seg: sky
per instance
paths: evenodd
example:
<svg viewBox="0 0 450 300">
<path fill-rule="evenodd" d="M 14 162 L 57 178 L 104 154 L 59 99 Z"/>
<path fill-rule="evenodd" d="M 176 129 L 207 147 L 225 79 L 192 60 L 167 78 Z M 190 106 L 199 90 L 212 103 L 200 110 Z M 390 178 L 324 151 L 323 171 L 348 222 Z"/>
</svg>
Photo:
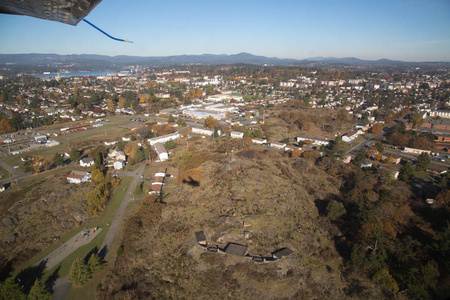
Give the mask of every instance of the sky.
<svg viewBox="0 0 450 300">
<path fill-rule="evenodd" d="M 384 58 L 407 61 L 450 61 L 450 0 L 380 0 L 376 1 L 364 0 L 261 0 L 257 1 L 249 0 L 208 1 L 194 0 L 155 1 L 149 0 L 104 0 L 85 18 L 112 36 L 131 40 L 133 44 L 113 41 L 82 21 L 76 26 L 24 16 L 0 15 L 0 54 L 29 53 L 83 54 L 151 56 L 164 56 L 190 54 L 235 54 L 243 52 L 271 57 L 301 59 L 313 57 L 354 57 L 373 60 Z"/>
</svg>

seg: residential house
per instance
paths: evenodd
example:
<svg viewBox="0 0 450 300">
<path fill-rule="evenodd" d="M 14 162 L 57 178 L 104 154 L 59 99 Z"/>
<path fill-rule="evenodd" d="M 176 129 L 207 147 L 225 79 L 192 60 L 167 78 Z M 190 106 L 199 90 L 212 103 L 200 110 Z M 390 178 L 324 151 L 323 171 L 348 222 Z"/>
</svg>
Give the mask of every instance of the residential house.
<svg viewBox="0 0 450 300">
<path fill-rule="evenodd" d="M 115 161 L 113 164 L 114 169 L 117 170 L 122 170 L 124 168 L 125 162 L 123 161 Z"/>
<path fill-rule="evenodd" d="M 157 143 L 161 143 L 163 144 L 168 141 L 172 140 L 176 140 L 180 138 L 181 137 L 179 133 L 177 132 L 174 133 L 157 137 L 149 139 L 148 142 L 151 146 L 152 146 Z"/>
<path fill-rule="evenodd" d="M 94 159 L 86 156 L 81 159 L 80 159 L 79 163 L 81 167 L 89 167 L 93 166 L 95 162 L 94 163 Z"/>
<path fill-rule="evenodd" d="M 358 137 L 358 132 L 354 130 L 342 136 L 342 140 L 348 143 L 349 143 Z"/>
<path fill-rule="evenodd" d="M 293 152 L 295 150 L 299 150 L 303 149 L 301 147 L 297 147 L 288 145 L 286 147 L 285 145 L 284 151 L 287 152 Z"/>
<path fill-rule="evenodd" d="M 230 133 L 230 137 L 233 138 L 237 138 L 242 139 L 244 137 L 244 133 L 240 132 L 233 131 Z"/>
<path fill-rule="evenodd" d="M 166 175 L 166 170 L 168 170 L 164 167 L 160 167 L 160 169 L 159 167 L 155 173 L 155 177 L 165 177 Z"/>
<path fill-rule="evenodd" d="M 286 144 L 285 143 L 271 142 L 269 146 L 271 148 L 281 149 L 284 150 L 286 146 Z"/>
<path fill-rule="evenodd" d="M 329 146 L 330 142 L 329 140 L 323 139 L 314 138 L 302 136 L 299 136 L 294 139 L 297 142 L 304 142 L 309 141 L 314 145 L 319 146 L 323 145 L 325 146 Z"/>
<path fill-rule="evenodd" d="M 150 188 L 149 194 L 154 194 L 161 195 L 162 191 L 162 185 L 154 185 L 152 184 Z"/>
<path fill-rule="evenodd" d="M 158 156 L 160 161 L 164 161 L 168 160 L 168 153 L 163 145 L 164 144 L 159 143 L 155 143 L 157 144 L 154 144 L 154 148 Z"/>
<path fill-rule="evenodd" d="M 267 140 L 266 139 L 252 138 L 252 140 L 253 144 L 258 145 L 263 145 L 267 143 Z"/>
<path fill-rule="evenodd" d="M 194 133 L 209 136 L 213 136 L 214 134 L 214 130 L 212 129 L 197 127 L 192 127 L 192 133 Z"/>
<path fill-rule="evenodd" d="M 153 178 L 152 186 L 155 185 L 163 185 L 164 183 L 164 178 L 166 177 L 162 177 L 158 176 Z"/>
<path fill-rule="evenodd" d="M 91 176 L 92 175 L 88 172 L 78 171 L 71 171 L 71 172 L 67 177 L 67 181 L 68 179 L 69 183 L 74 183 L 78 184 L 86 182 L 90 182 Z"/>
</svg>

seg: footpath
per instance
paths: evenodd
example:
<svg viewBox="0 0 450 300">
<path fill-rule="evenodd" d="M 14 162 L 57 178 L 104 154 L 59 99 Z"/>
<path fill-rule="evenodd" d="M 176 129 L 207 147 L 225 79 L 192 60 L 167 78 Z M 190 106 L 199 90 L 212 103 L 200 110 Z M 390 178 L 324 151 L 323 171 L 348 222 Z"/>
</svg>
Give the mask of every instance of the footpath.
<svg viewBox="0 0 450 300">
<path fill-rule="evenodd" d="M 86 245 L 92 241 L 102 230 L 101 228 L 93 228 L 88 230 L 84 230 L 70 239 L 61 246 L 47 256 L 40 262 L 36 265 L 45 265 L 45 270 L 50 270 L 60 263 L 64 259 L 71 254 L 77 249 L 82 246 Z"/>
<path fill-rule="evenodd" d="M 132 196 L 136 186 L 142 179 L 143 172 L 146 166 L 145 161 L 134 171 L 130 172 L 129 176 L 133 176 L 134 178 L 127 190 L 125 195 L 110 225 L 102 245 L 98 254 L 101 258 L 104 258 L 111 247 L 121 223 L 128 204 L 133 200 Z M 71 288 L 71 282 L 68 281 L 68 276 L 57 279 L 53 288 L 54 292 L 53 300 L 65 300 Z M 62 255 L 56 254 L 52 263 L 54 267 L 66 257 L 62 257 Z M 63 249 L 70 249 L 71 245 L 75 246 L 75 244 L 67 244 L 70 240 L 56 250 L 52 254 L 56 252 L 60 249 L 62 249 L 62 254 L 65 250 Z M 77 245 L 72 252 L 83 244 L 76 244 Z M 93 239 L 93 237 L 88 240 L 85 240 L 86 244 Z M 81 241 L 80 238 L 77 242 L 73 241 L 76 243 Z M 78 235 L 71 239 L 75 239 Z M 67 248 L 63 248 L 66 244 Z"/>
</svg>

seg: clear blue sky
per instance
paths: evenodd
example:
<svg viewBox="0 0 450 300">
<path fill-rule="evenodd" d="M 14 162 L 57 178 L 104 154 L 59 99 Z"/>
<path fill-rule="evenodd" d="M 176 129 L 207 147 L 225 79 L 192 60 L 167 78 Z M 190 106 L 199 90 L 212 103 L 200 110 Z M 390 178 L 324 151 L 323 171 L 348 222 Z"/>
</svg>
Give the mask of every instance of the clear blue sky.
<svg viewBox="0 0 450 300">
<path fill-rule="evenodd" d="M 85 18 L 113 36 L 134 41 L 134 44 L 114 42 L 82 21 L 76 26 L 22 16 L 0 15 L 0 53 L 38 53 L 161 56 L 188 54 L 233 54 L 244 52 L 272 57 L 301 59 L 315 56 L 354 57 L 365 59 L 396 59 L 408 61 L 450 61 L 450 0 L 381 0 L 377 1 L 357 0 L 346 1 L 332 0 L 239 0 L 218 1 L 182 0 L 168 1 L 136 0 L 104 0 Z"/>
</svg>

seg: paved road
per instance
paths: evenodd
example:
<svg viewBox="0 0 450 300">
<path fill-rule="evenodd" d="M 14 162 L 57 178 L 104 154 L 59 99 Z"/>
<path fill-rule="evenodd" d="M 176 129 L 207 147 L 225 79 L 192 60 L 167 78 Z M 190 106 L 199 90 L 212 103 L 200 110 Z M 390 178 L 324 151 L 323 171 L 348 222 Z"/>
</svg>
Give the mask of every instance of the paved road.
<svg viewBox="0 0 450 300">
<path fill-rule="evenodd" d="M 136 186 L 141 181 L 142 175 L 146 165 L 145 161 L 134 171 L 122 171 L 117 173 L 123 176 L 133 176 L 134 178 L 127 191 L 111 223 L 103 243 L 98 254 L 99 256 L 104 258 L 106 254 L 111 247 L 114 239 L 116 235 L 121 223 L 127 206 L 133 199 L 133 193 Z M 72 284 L 67 280 L 68 276 L 61 278 L 57 279 L 53 288 L 54 292 L 53 300 L 64 300 L 69 292 Z"/>
<path fill-rule="evenodd" d="M 11 177 L 6 179 L 0 180 L 0 182 L 4 183 L 17 180 L 22 178 L 27 177 L 33 175 L 30 173 L 24 173 L 19 171 L 11 166 L 1 159 L 0 160 L 0 166 L 10 173 L 11 175 Z"/>
</svg>

